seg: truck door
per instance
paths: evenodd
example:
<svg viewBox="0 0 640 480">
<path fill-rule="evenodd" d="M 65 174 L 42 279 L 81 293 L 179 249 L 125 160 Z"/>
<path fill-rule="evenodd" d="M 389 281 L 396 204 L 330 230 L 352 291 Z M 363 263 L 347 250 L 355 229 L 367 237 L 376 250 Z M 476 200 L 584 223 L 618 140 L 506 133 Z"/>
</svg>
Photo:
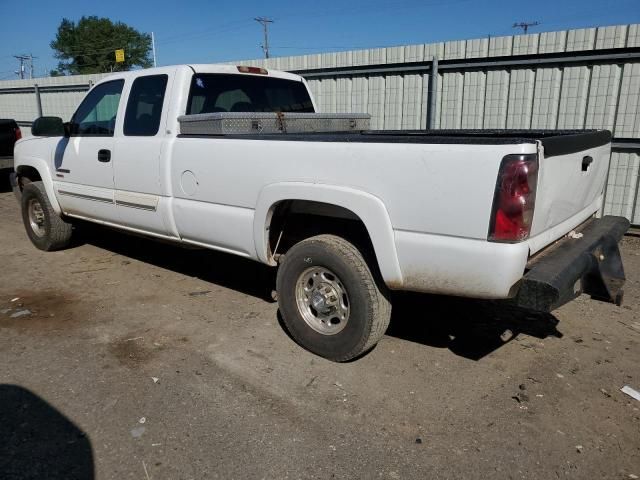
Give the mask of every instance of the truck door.
<svg viewBox="0 0 640 480">
<path fill-rule="evenodd" d="M 124 81 L 120 79 L 99 84 L 90 91 L 78 108 L 71 121 L 70 138 L 63 138 L 57 146 L 54 157 L 55 174 L 54 185 L 63 211 L 69 214 L 112 222 L 117 221 L 114 201 L 113 157 L 114 133 Z"/>
<path fill-rule="evenodd" d="M 164 215 L 168 210 L 169 202 L 168 195 L 163 190 L 161 179 L 162 156 L 166 130 L 160 126 L 166 124 L 166 105 L 169 96 L 165 95 L 169 82 L 169 74 L 155 74 L 137 77 L 132 83 L 127 100 L 122 135 L 117 134 L 115 149 L 118 158 L 114 165 L 115 195 L 116 208 L 121 224 L 126 226 L 167 236 L 172 229 L 166 226 Z"/>
</svg>

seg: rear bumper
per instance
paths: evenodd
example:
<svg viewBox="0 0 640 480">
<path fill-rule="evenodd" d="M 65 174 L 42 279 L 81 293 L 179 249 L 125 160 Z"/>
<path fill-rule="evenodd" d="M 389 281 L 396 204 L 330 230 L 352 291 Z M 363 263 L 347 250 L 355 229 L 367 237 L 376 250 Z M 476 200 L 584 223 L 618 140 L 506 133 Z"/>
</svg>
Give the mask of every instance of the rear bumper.
<svg viewBox="0 0 640 480">
<path fill-rule="evenodd" d="M 572 237 L 567 237 L 541 253 L 528 263 L 527 269 L 514 300 L 519 306 L 538 311 L 549 312 L 574 299 L 583 293 L 591 295 L 594 299 L 612 303 L 621 304 L 625 279 L 623 266 L 618 244 L 630 225 L 629 221 L 624 217 L 607 216 L 589 222 Z"/>
<path fill-rule="evenodd" d="M 1 156 L 0 157 L 0 170 L 5 169 L 12 169 L 14 165 L 14 161 L 13 157 Z"/>
</svg>

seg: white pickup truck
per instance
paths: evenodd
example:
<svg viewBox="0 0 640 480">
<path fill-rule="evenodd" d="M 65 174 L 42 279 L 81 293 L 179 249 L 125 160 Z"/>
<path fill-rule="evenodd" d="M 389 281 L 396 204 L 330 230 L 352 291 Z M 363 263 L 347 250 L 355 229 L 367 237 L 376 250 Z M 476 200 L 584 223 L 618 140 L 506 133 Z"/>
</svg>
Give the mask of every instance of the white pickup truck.
<svg viewBox="0 0 640 480">
<path fill-rule="evenodd" d="M 490 299 L 509 299 L 526 308 L 548 312 L 584 293 L 601 300 L 620 304 L 625 279 L 618 244 L 630 223 L 621 217 L 594 218 L 602 203 L 609 162 L 611 134 L 607 131 L 374 131 L 294 133 L 284 131 L 265 133 L 259 121 L 253 123 L 254 131 L 235 133 L 193 133 L 191 120 L 211 116 L 267 114 L 278 116 L 315 113 L 316 106 L 303 77 L 251 67 L 212 65 L 185 65 L 114 74 L 92 87 L 68 124 L 55 117 L 42 117 L 33 124 L 33 136 L 16 143 L 13 187 L 21 202 L 25 228 L 33 244 L 44 251 L 67 247 L 75 219 L 87 220 L 154 237 L 227 252 L 278 267 L 276 288 L 282 317 L 292 336 L 304 347 L 333 361 L 347 361 L 371 349 L 382 338 L 391 317 L 390 290 L 405 290 Z"/>
</svg>

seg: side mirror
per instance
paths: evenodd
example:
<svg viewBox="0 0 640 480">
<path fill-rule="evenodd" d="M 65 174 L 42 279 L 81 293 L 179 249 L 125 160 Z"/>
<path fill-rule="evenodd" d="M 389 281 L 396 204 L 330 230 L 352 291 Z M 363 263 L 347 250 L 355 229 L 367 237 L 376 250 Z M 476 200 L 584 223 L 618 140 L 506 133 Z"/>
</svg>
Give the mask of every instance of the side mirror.
<svg viewBox="0 0 640 480">
<path fill-rule="evenodd" d="M 31 129 L 32 136 L 47 137 L 51 137 L 66 136 L 65 128 L 62 119 L 58 117 L 48 116 L 44 116 L 36 119 L 33 123 Z"/>
</svg>

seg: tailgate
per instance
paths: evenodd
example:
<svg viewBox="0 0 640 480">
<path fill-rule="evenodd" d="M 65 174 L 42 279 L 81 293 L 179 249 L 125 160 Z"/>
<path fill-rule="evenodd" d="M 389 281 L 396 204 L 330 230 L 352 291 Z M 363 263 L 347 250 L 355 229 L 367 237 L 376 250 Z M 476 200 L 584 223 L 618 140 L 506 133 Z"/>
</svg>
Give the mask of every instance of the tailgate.
<svg viewBox="0 0 640 480">
<path fill-rule="evenodd" d="M 611 135 L 608 131 L 590 132 L 553 136 L 541 139 L 538 143 L 539 147 L 539 172 L 534 215 L 529 243 L 531 254 L 535 253 L 572 230 L 596 212 L 601 204 L 610 161 Z"/>
</svg>

